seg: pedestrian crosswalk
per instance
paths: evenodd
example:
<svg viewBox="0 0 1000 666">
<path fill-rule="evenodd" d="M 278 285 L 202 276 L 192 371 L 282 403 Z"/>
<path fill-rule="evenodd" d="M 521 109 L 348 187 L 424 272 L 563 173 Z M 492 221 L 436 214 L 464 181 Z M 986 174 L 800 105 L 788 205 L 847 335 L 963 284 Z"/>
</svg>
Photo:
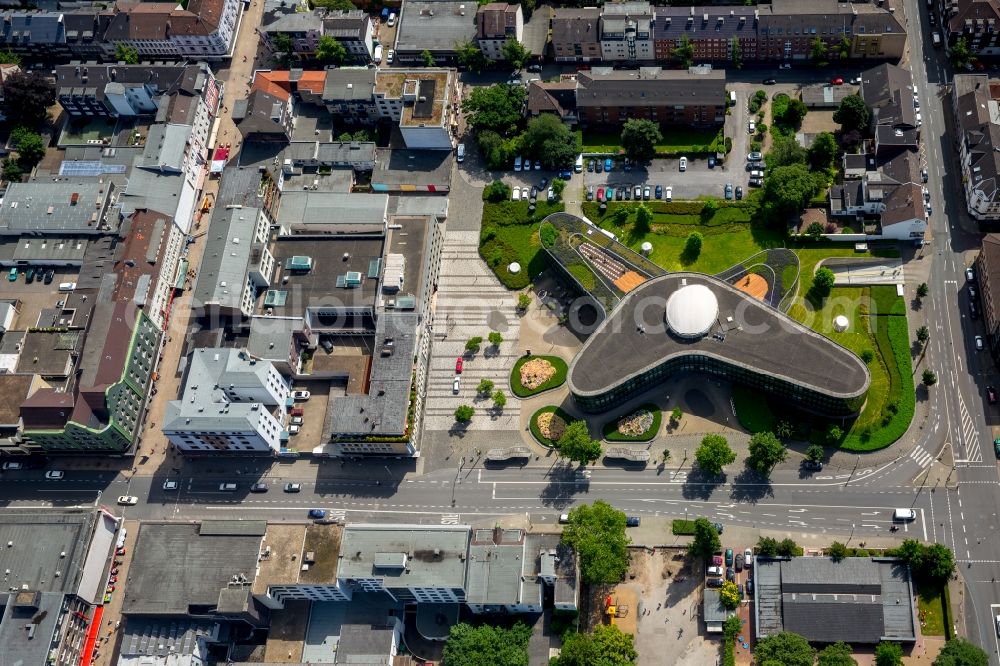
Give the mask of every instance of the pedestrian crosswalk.
<svg viewBox="0 0 1000 666">
<path fill-rule="evenodd" d="M 909 457 L 915 461 L 921 469 L 925 468 L 933 461 L 934 456 L 918 445 L 911 452 Z"/>
<path fill-rule="evenodd" d="M 959 402 L 963 439 L 965 446 L 965 459 L 969 462 L 978 462 L 982 460 L 982 453 L 979 438 L 979 434 L 975 422 L 967 408 L 961 394 L 959 394 Z"/>
</svg>

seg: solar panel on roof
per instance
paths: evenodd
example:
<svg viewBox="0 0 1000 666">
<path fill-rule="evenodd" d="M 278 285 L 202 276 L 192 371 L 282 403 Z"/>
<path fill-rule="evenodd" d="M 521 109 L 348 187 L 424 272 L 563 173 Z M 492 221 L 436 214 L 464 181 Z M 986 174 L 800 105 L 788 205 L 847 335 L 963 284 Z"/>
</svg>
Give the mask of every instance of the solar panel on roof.
<svg viewBox="0 0 1000 666">
<path fill-rule="evenodd" d="M 125 165 L 119 164 L 107 164 L 101 161 L 77 160 L 65 160 L 61 162 L 59 172 L 60 176 L 99 176 L 103 174 L 121 174 L 125 173 L 126 169 Z"/>
</svg>

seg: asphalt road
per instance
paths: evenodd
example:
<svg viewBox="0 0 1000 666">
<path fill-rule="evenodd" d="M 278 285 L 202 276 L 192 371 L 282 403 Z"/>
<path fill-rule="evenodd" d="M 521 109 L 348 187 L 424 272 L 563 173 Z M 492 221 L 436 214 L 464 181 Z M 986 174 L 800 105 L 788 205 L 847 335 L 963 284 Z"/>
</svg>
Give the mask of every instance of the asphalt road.
<svg viewBox="0 0 1000 666">
<path fill-rule="evenodd" d="M 932 536 L 953 549 L 966 585 L 966 628 L 969 638 L 986 649 L 994 666 L 1000 665 L 1000 650 L 994 618 L 1000 607 L 1000 556 L 998 483 L 991 425 L 996 423 L 997 414 L 985 401 L 985 385 L 995 383 L 996 371 L 988 354 L 975 352 L 972 341 L 982 324 L 968 318 L 968 297 L 964 268 L 972 262 L 980 243 L 976 224 L 967 216 L 955 147 L 949 88 L 951 74 L 945 51 L 931 47 L 927 9 L 918 2 L 918 11 L 907 18 L 911 71 L 921 102 L 924 125 L 922 130 L 933 212 L 931 219 L 933 243 L 923 249 L 924 260 L 933 259 L 929 280 L 930 296 L 925 299 L 932 336 L 928 351 L 929 366 L 937 371 L 940 381 L 929 393 L 932 417 L 923 448 L 933 452 L 951 446 L 956 461 L 957 491 L 948 494 L 947 514 L 937 517 Z"/>
<path fill-rule="evenodd" d="M 893 508 L 914 508 L 917 520 L 902 526 L 902 535 L 944 543 L 954 550 L 967 586 L 967 630 L 971 639 L 988 650 L 993 666 L 1000 666 L 994 616 L 1000 612 L 1000 553 L 998 479 L 991 443 L 998 414 L 984 402 L 984 386 L 998 381 L 989 356 L 975 352 L 970 341 L 981 324 L 968 319 L 964 271 L 979 243 L 975 225 L 966 215 L 956 164 L 946 92 L 949 75 L 944 52 L 924 48 L 923 9 L 908 21 L 913 78 L 922 106 L 925 157 L 934 212 L 930 219 L 934 238 L 924 249 L 904 248 L 908 265 L 929 262 L 930 295 L 923 302 L 932 331 L 926 362 L 939 374 L 940 382 L 920 398 L 929 401 L 931 417 L 922 430 L 915 427 L 899 447 L 899 458 L 877 467 L 859 457 L 855 469 L 827 469 L 811 476 L 792 470 L 777 470 L 769 483 L 741 475 L 718 480 L 698 478 L 687 461 L 667 468 L 636 471 L 610 467 L 594 467 L 588 480 L 580 482 L 572 471 L 542 460 L 524 468 L 486 469 L 474 465 L 415 477 L 409 460 L 341 466 L 338 462 L 265 463 L 252 461 L 191 462 L 170 478 L 179 482 L 178 491 L 163 490 L 164 477 L 105 471 L 67 471 L 64 480 L 46 480 L 41 469 L 2 472 L 0 506 L 10 510 L 105 505 L 132 519 L 191 519 L 234 517 L 301 520 L 311 508 L 327 509 L 329 517 L 360 521 L 405 521 L 428 524 L 457 524 L 500 515 L 526 513 L 533 523 L 552 523 L 572 505 L 603 497 L 631 515 L 671 517 L 706 516 L 726 524 L 861 540 L 889 534 Z M 923 468 L 909 455 L 916 447 L 934 456 L 952 450 L 957 463 L 949 487 L 919 485 Z M 804 67 L 786 71 L 751 67 L 732 74 L 734 80 L 752 82 L 771 76 L 782 82 L 825 80 L 832 73 Z M 139 497 L 137 506 L 114 507 L 119 494 Z M 268 493 L 249 493 L 249 486 L 260 477 L 270 485 Z M 303 484 L 301 493 L 281 492 L 287 481 Z M 239 484 L 236 492 L 219 491 L 225 481 Z M 845 79 L 859 72 L 837 70 Z"/>
</svg>

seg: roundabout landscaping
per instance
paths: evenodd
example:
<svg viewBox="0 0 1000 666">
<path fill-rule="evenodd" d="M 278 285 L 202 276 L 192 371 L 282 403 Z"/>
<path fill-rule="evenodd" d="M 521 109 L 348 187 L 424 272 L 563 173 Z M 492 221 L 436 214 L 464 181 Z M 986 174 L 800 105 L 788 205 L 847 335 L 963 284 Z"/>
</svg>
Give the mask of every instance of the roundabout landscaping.
<svg viewBox="0 0 1000 666">
<path fill-rule="evenodd" d="M 603 425 L 603 436 L 606 441 L 613 442 L 648 442 L 655 438 L 659 432 L 662 421 L 662 411 L 653 404 L 644 404 L 634 411 L 616 418 Z"/>
<path fill-rule="evenodd" d="M 541 356 L 533 355 L 520 358 L 512 368 L 510 379 L 511 390 L 518 398 L 527 398 L 560 386 L 565 383 L 568 369 L 567 363 L 562 359 L 556 356 Z"/>
<path fill-rule="evenodd" d="M 529 423 L 531 432 L 534 438 L 542 445 L 549 448 L 556 448 L 558 440 L 562 435 L 566 426 L 576 420 L 561 408 L 555 405 L 549 405 L 539 409 L 532 415 Z"/>
</svg>

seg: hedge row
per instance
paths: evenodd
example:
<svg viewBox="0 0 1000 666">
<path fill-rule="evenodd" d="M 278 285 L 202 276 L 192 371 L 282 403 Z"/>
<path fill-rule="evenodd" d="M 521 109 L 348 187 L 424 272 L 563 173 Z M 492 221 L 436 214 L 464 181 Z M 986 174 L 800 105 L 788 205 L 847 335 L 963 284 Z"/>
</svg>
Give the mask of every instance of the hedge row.
<svg viewBox="0 0 1000 666">
<path fill-rule="evenodd" d="M 549 405 L 537 410 L 531 417 L 529 425 L 531 433 L 540 444 L 547 447 L 554 448 L 557 446 L 557 442 L 544 437 L 541 433 L 537 421 L 538 417 L 545 413 L 554 413 L 567 424 L 572 423 L 575 419 L 559 407 L 554 405 Z"/>
<path fill-rule="evenodd" d="M 736 666 L 735 653 L 735 638 L 727 637 L 724 639 L 723 656 L 723 666 Z"/>
<path fill-rule="evenodd" d="M 652 440 L 658 434 L 662 420 L 662 411 L 653 404 L 644 404 L 629 414 L 630 415 L 641 410 L 646 410 L 652 413 L 653 421 L 650 427 L 640 435 L 630 436 L 619 433 L 617 429 L 618 421 L 626 415 L 612 420 L 607 423 L 603 426 L 603 438 L 612 442 L 644 442 Z"/>
<path fill-rule="evenodd" d="M 541 196 L 537 201 L 535 210 L 533 214 L 528 213 L 529 204 L 528 200 L 492 202 L 487 201 L 483 203 L 482 228 L 493 226 L 499 227 L 511 225 L 530 224 L 540 221 L 552 213 L 561 211 L 565 208 L 562 203 L 556 202 L 550 204 Z"/>
<path fill-rule="evenodd" d="M 907 320 L 904 316 L 872 317 L 875 325 L 875 341 L 886 367 L 890 384 L 888 394 L 883 407 L 881 427 L 868 433 L 862 433 L 849 437 L 841 447 L 846 449 L 871 451 L 887 447 L 904 435 L 912 420 L 915 409 L 915 389 L 912 374 L 912 368 Z"/>
<path fill-rule="evenodd" d="M 695 520 L 674 519 L 672 522 L 672 533 L 675 535 L 695 535 Z"/>
</svg>

